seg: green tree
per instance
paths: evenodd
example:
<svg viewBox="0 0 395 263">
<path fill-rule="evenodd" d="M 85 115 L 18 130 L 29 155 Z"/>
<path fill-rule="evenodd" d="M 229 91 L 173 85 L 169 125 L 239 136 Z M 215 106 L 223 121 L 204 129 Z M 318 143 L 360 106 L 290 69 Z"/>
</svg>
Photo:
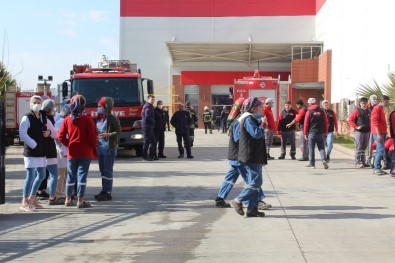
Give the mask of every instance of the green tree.
<svg viewBox="0 0 395 263">
<path fill-rule="evenodd" d="M 16 80 L 12 78 L 12 75 L 8 72 L 6 68 L 2 62 L 0 62 L 0 96 L 3 96 L 4 92 L 6 87 L 16 85 Z"/>
</svg>

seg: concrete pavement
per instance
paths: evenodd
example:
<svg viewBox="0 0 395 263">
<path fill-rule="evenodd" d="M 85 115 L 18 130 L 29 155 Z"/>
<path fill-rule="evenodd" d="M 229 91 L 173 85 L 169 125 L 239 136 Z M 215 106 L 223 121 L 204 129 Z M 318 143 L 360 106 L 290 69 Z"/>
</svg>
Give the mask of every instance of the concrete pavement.
<svg viewBox="0 0 395 263">
<path fill-rule="evenodd" d="M 141 158 L 128 156 L 128 152 L 121 152 L 116 161 L 113 202 L 93 202 L 93 208 L 82 210 L 73 207 L 49 206 L 44 203 L 45 208 L 36 213 L 25 213 L 18 210 L 25 176 L 21 147 L 11 147 L 7 149 L 6 205 L 0 205 L 0 261 L 5 262 L 170 262 L 297 262 L 395 262 L 395 180 L 388 176 L 374 176 L 371 169 L 354 169 L 352 151 L 337 147 L 333 151 L 329 169 L 325 170 L 317 159 L 315 169 L 304 168 L 308 163 L 288 159 L 271 161 L 264 171 L 264 189 L 267 201 L 273 205 L 264 218 L 245 218 L 236 214 L 233 208 L 223 209 L 213 207 L 213 201 L 229 165 L 226 160 L 228 137 L 215 131 L 213 135 L 205 135 L 203 130 L 197 130 L 195 145 L 192 151 L 194 159 L 178 159 L 174 133 L 166 132 L 166 154 L 169 158 L 151 162 L 143 162 Z M 86 194 L 88 200 L 94 200 L 93 196 L 101 191 L 101 180 L 99 175 L 97 162 L 92 162 Z M 240 179 L 229 196 L 228 202 L 237 195 L 245 184 Z M 270 153 L 277 158 L 281 151 L 276 145 Z"/>
</svg>

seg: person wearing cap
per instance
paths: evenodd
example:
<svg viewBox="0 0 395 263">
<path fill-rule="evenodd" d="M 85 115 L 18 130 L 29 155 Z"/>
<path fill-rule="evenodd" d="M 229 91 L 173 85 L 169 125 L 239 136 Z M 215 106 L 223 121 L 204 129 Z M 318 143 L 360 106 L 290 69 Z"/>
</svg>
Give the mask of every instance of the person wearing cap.
<svg viewBox="0 0 395 263">
<path fill-rule="evenodd" d="M 273 142 L 273 137 L 275 129 L 276 129 L 275 124 L 272 108 L 274 105 L 274 99 L 272 98 L 268 98 L 265 100 L 265 104 L 263 107 L 263 114 L 266 118 L 267 124 L 266 122 L 265 133 L 265 139 L 267 159 L 269 160 L 273 160 L 275 158 L 271 156 L 270 155 L 270 148 Z"/>
<path fill-rule="evenodd" d="M 309 106 L 305 116 L 304 129 L 304 135 L 306 140 L 308 140 L 309 155 L 309 159 L 310 163 L 306 167 L 314 169 L 315 167 L 315 145 L 316 143 L 319 151 L 322 163 L 325 169 L 330 168 L 326 160 L 325 147 L 324 137 L 325 137 L 328 131 L 328 120 L 325 111 L 318 106 L 315 98 L 309 98 L 308 101 Z"/>
<path fill-rule="evenodd" d="M 298 99 L 295 104 L 298 109 L 297 115 L 293 121 L 286 125 L 287 129 L 291 127 L 297 123 L 299 124 L 299 146 L 301 150 L 302 154 L 302 157 L 297 160 L 299 161 L 308 161 L 309 159 L 309 155 L 308 142 L 305 138 L 304 133 L 304 129 L 305 115 L 307 111 L 307 107 L 304 104 L 303 100 L 299 99 Z"/>
<path fill-rule="evenodd" d="M 76 182 L 77 184 L 77 208 L 87 208 L 91 207 L 91 203 L 85 200 L 85 194 L 89 169 L 92 159 L 97 159 L 97 151 L 98 139 L 96 126 L 92 118 L 84 113 L 86 102 L 84 95 L 76 95 L 71 98 L 70 106 L 71 114 L 65 118 L 59 131 L 58 138 L 60 142 L 68 148 L 67 159 L 67 171 L 65 207 L 75 206 L 71 199 L 71 198 Z"/>
<path fill-rule="evenodd" d="M 296 112 L 293 108 L 292 110 L 292 105 L 290 101 L 287 101 L 284 106 L 284 110 L 279 114 L 278 121 L 278 131 L 281 136 L 281 153 L 280 157 L 277 158 L 280 159 L 285 159 L 286 151 L 286 146 L 288 142 L 289 142 L 291 146 L 290 153 L 291 159 L 296 159 L 295 154 L 296 156 L 295 135 L 295 125 L 290 125 L 292 126 L 287 127 L 287 124 L 291 123 L 295 118 L 296 116 Z"/>
<path fill-rule="evenodd" d="M 101 176 L 102 188 L 99 194 L 95 195 L 94 197 L 96 201 L 111 201 L 112 197 L 113 181 L 114 177 L 113 172 L 113 168 L 119 144 L 121 132 L 120 120 L 112 114 L 112 112 L 114 101 L 111 97 L 102 97 L 98 102 L 98 106 L 97 111 L 98 115 L 96 123 L 96 126 L 98 134 L 98 163 Z"/>
<path fill-rule="evenodd" d="M 42 109 L 41 107 L 42 112 L 46 114 L 47 122 L 47 128 L 50 132 L 50 136 L 45 139 L 45 145 L 47 162 L 46 169 L 49 175 L 49 205 L 63 205 L 65 200 L 64 198 L 56 198 L 56 190 L 58 177 L 57 154 L 56 145 L 55 141 L 57 138 L 57 131 L 54 126 L 55 124 L 54 117 L 55 109 L 54 111 L 55 104 L 54 100 L 50 99 L 46 99 L 42 104 Z"/>
<path fill-rule="evenodd" d="M 209 133 L 212 134 L 212 129 L 211 125 L 212 119 L 212 114 L 209 110 L 208 106 L 205 106 L 204 109 L 204 111 L 202 115 L 204 124 L 205 132 L 206 135 L 209 128 Z"/>
<path fill-rule="evenodd" d="M 58 180 L 56 190 L 56 197 L 58 200 L 62 198 L 64 199 L 65 197 L 65 189 L 67 174 L 67 147 L 62 144 L 58 139 L 55 140 L 57 151 L 57 156 L 58 176 Z M 55 128 L 58 133 L 61 127 L 65 117 L 67 117 L 70 113 L 70 100 L 67 101 L 69 102 L 62 105 L 60 112 L 57 116 L 58 116 L 57 120 L 55 122 Z"/>
<path fill-rule="evenodd" d="M 370 119 L 371 111 L 368 105 L 368 99 L 364 97 L 359 99 L 359 106 L 355 107 L 355 108 L 350 114 L 348 121 L 349 124 L 354 130 L 355 158 L 355 166 L 358 168 L 370 167 L 369 166 L 366 161 L 365 151 L 368 146 L 369 139 L 370 125 Z"/>
<path fill-rule="evenodd" d="M 226 124 L 229 113 L 229 111 L 226 106 L 223 106 L 223 110 L 221 112 L 220 119 L 221 123 L 221 127 L 222 133 L 226 133 L 227 129 Z"/>
<path fill-rule="evenodd" d="M 328 100 L 323 100 L 321 103 L 322 107 L 324 110 L 328 119 L 328 131 L 326 139 L 327 150 L 326 153 L 326 159 L 329 164 L 330 161 L 330 155 L 333 148 L 334 134 L 335 136 L 338 132 L 338 126 L 336 114 L 333 110 L 329 109 L 330 105 Z"/>
<path fill-rule="evenodd" d="M 373 135 L 374 140 L 376 144 L 376 152 L 374 158 L 374 169 L 373 173 L 376 175 L 383 175 L 388 174 L 381 169 L 381 161 L 383 157 L 384 149 L 384 143 L 386 138 L 387 130 L 387 124 L 384 109 L 389 103 L 390 98 L 386 95 L 382 95 L 381 99 L 379 104 L 374 107 L 371 113 L 371 132 Z"/>
<path fill-rule="evenodd" d="M 373 168 L 373 166 L 372 162 L 373 156 L 372 145 L 374 142 L 373 134 L 371 132 L 369 135 L 369 141 L 367 149 L 367 157 L 366 164 L 367 164 Z M 370 110 L 370 112 L 372 111 L 375 106 L 379 103 L 375 94 L 373 94 L 369 96 L 369 100 L 367 106 Z"/>
<path fill-rule="evenodd" d="M 250 97 L 243 102 L 242 113 L 240 117 L 235 121 L 232 135 L 229 142 L 228 159 L 236 162 L 232 164 L 238 170 L 240 174 L 246 182 L 246 186 L 232 202 L 234 208 L 238 215 L 244 216 L 243 203 L 248 202 L 246 217 L 264 217 L 266 213 L 258 211 L 259 197 L 259 192 L 263 183 L 262 174 L 262 166 L 267 164 L 267 157 L 264 137 L 266 132 L 261 124 L 262 120 L 262 102 L 256 97 Z"/>
<path fill-rule="evenodd" d="M 142 126 L 144 138 L 143 147 L 143 160 L 148 161 L 159 160 L 155 155 L 156 140 L 154 131 L 155 123 L 154 109 L 153 105 L 155 101 L 155 95 L 149 94 L 147 98 L 147 102 L 144 105 L 142 111 Z"/>
<path fill-rule="evenodd" d="M 190 117 L 191 117 L 193 122 L 192 123 L 190 126 L 189 130 L 190 142 L 190 146 L 193 147 L 194 139 L 195 132 L 194 134 L 195 128 L 198 128 L 198 119 L 197 115 L 192 106 L 190 101 L 187 101 L 186 104 L 185 111 L 189 113 Z"/>
<path fill-rule="evenodd" d="M 185 109 L 183 104 L 179 104 L 178 109 L 179 107 L 179 110 L 173 114 L 170 121 L 172 126 L 175 127 L 175 130 L 177 141 L 178 146 L 179 154 L 178 158 L 184 158 L 184 152 L 183 141 L 187 155 L 187 158 L 192 159 L 190 158 L 194 158 L 191 153 L 190 138 L 189 134 L 190 128 L 190 127 L 193 123 L 193 121 L 190 115 Z"/>
<path fill-rule="evenodd" d="M 164 155 L 165 137 L 166 122 L 164 113 L 163 108 L 163 103 L 162 99 L 157 101 L 157 106 L 154 110 L 155 121 L 155 125 L 154 130 L 156 142 L 155 149 L 155 156 L 159 158 L 164 158 L 168 157 Z M 157 155 L 157 151 L 158 149 L 158 153 Z"/>
<path fill-rule="evenodd" d="M 45 176 L 46 163 L 45 142 L 45 138 L 50 136 L 50 132 L 46 127 L 46 119 L 44 114 L 40 113 L 42 101 L 41 97 L 35 95 L 30 98 L 30 110 L 21 120 L 19 130 L 19 135 L 24 143 L 24 148 L 23 152 L 25 169 L 26 169 L 26 178 L 23 187 L 23 193 L 22 202 L 19 209 L 26 212 L 36 212 L 36 209 L 44 208 L 38 203 L 36 195 L 38 189 Z"/>
</svg>

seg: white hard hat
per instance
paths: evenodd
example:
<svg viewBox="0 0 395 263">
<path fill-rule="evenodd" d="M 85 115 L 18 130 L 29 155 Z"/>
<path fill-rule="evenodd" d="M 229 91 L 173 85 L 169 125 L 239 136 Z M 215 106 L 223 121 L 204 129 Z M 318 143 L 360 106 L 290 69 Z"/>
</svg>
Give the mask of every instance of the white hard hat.
<svg viewBox="0 0 395 263">
<path fill-rule="evenodd" d="M 314 98 L 309 98 L 308 101 L 309 104 L 313 104 L 316 103 L 316 99 Z"/>
<path fill-rule="evenodd" d="M 204 110 L 208 110 L 208 106 L 206 106 L 205 105 Z"/>
</svg>

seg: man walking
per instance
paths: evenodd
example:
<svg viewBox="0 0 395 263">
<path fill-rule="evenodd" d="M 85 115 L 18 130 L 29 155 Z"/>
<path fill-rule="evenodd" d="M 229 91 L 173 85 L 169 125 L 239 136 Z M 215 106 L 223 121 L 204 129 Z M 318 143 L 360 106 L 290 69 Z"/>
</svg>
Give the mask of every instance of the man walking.
<svg viewBox="0 0 395 263">
<path fill-rule="evenodd" d="M 330 161 L 330 155 L 333 148 L 334 135 L 338 133 L 338 127 L 337 118 L 335 112 L 329 108 L 329 101 L 327 100 L 323 100 L 322 102 L 322 106 L 327 116 L 328 122 L 328 131 L 326 139 L 327 150 L 326 153 L 326 159 L 329 164 Z"/>
<path fill-rule="evenodd" d="M 366 160 L 365 152 L 369 142 L 369 134 L 371 129 L 370 124 L 370 120 L 371 110 L 367 107 L 368 102 L 367 98 L 363 97 L 359 99 L 359 106 L 354 109 L 351 113 L 348 120 L 349 124 L 354 130 L 355 157 L 355 167 L 360 168 L 369 167 Z"/>
<path fill-rule="evenodd" d="M 299 110 L 294 120 L 290 123 L 286 125 L 287 129 L 293 125 L 297 122 L 299 123 L 299 146 L 301 150 L 302 154 L 302 157 L 298 160 L 301 161 L 308 161 L 308 159 L 309 153 L 307 140 L 305 138 L 304 129 L 304 125 L 305 115 L 307 111 L 307 109 L 304 105 L 304 101 L 300 99 L 296 101 L 296 106 Z"/>
<path fill-rule="evenodd" d="M 390 98 L 386 95 L 382 95 L 381 99 L 379 104 L 374 107 L 371 114 L 371 132 L 376 143 L 376 152 L 374 158 L 374 174 L 379 175 L 383 175 L 388 174 L 381 169 L 381 161 L 383 156 L 384 150 L 384 143 L 386 138 L 387 130 L 386 118 L 385 116 L 384 107 L 388 106 Z"/>
<path fill-rule="evenodd" d="M 175 127 L 175 131 L 177 139 L 179 154 L 178 158 L 184 158 L 184 149 L 182 143 L 183 140 L 187 154 L 187 158 L 194 158 L 191 154 L 190 136 L 189 131 L 190 131 L 190 127 L 193 123 L 192 119 L 188 112 L 184 110 L 184 105 L 180 104 L 179 106 L 179 110 L 173 114 L 173 115 L 170 121 L 172 126 Z"/>
<path fill-rule="evenodd" d="M 143 159 L 147 161 L 153 161 L 154 159 L 158 160 L 158 159 L 155 155 L 156 142 L 154 130 L 155 124 L 155 120 L 153 104 L 155 100 L 155 96 L 151 94 L 149 94 L 147 98 L 147 101 L 143 107 L 142 114 L 142 126 L 144 138 L 143 147 Z"/>
<path fill-rule="evenodd" d="M 293 109 L 290 101 L 285 102 L 284 110 L 279 114 L 278 121 L 278 131 L 280 135 L 281 133 L 281 154 L 279 158 L 277 159 L 285 159 L 286 151 L 286 146 L 288 142 L 290 143 L 291 147 L 290 151 L 290 155 L 293 160 L 296 159 L 295 156 L 296 152 L 295 139 L 295 125 L 293 125 L 287 128 L 287 124 L 291 123 L 295 118 L 296 116 L 296 111 Z"/>
<path fill-rule="evenodd" d="M 328 164 L 326 160 L 324 137 L 328 131 L 328 121 L 324 110 L 319 107 L 316 103 L 316 98 L 309 98 L 308 101 L 309 106 L 305 118 L 304 129 L 305 139 L 308 140 L 309 156 L 310 163 L 306 167 L 310 168 L 315 169 L 315 145 L 316 143 L 319 150 L 322 163 L 325 169 L 328 169 Z"/>
</svg>

